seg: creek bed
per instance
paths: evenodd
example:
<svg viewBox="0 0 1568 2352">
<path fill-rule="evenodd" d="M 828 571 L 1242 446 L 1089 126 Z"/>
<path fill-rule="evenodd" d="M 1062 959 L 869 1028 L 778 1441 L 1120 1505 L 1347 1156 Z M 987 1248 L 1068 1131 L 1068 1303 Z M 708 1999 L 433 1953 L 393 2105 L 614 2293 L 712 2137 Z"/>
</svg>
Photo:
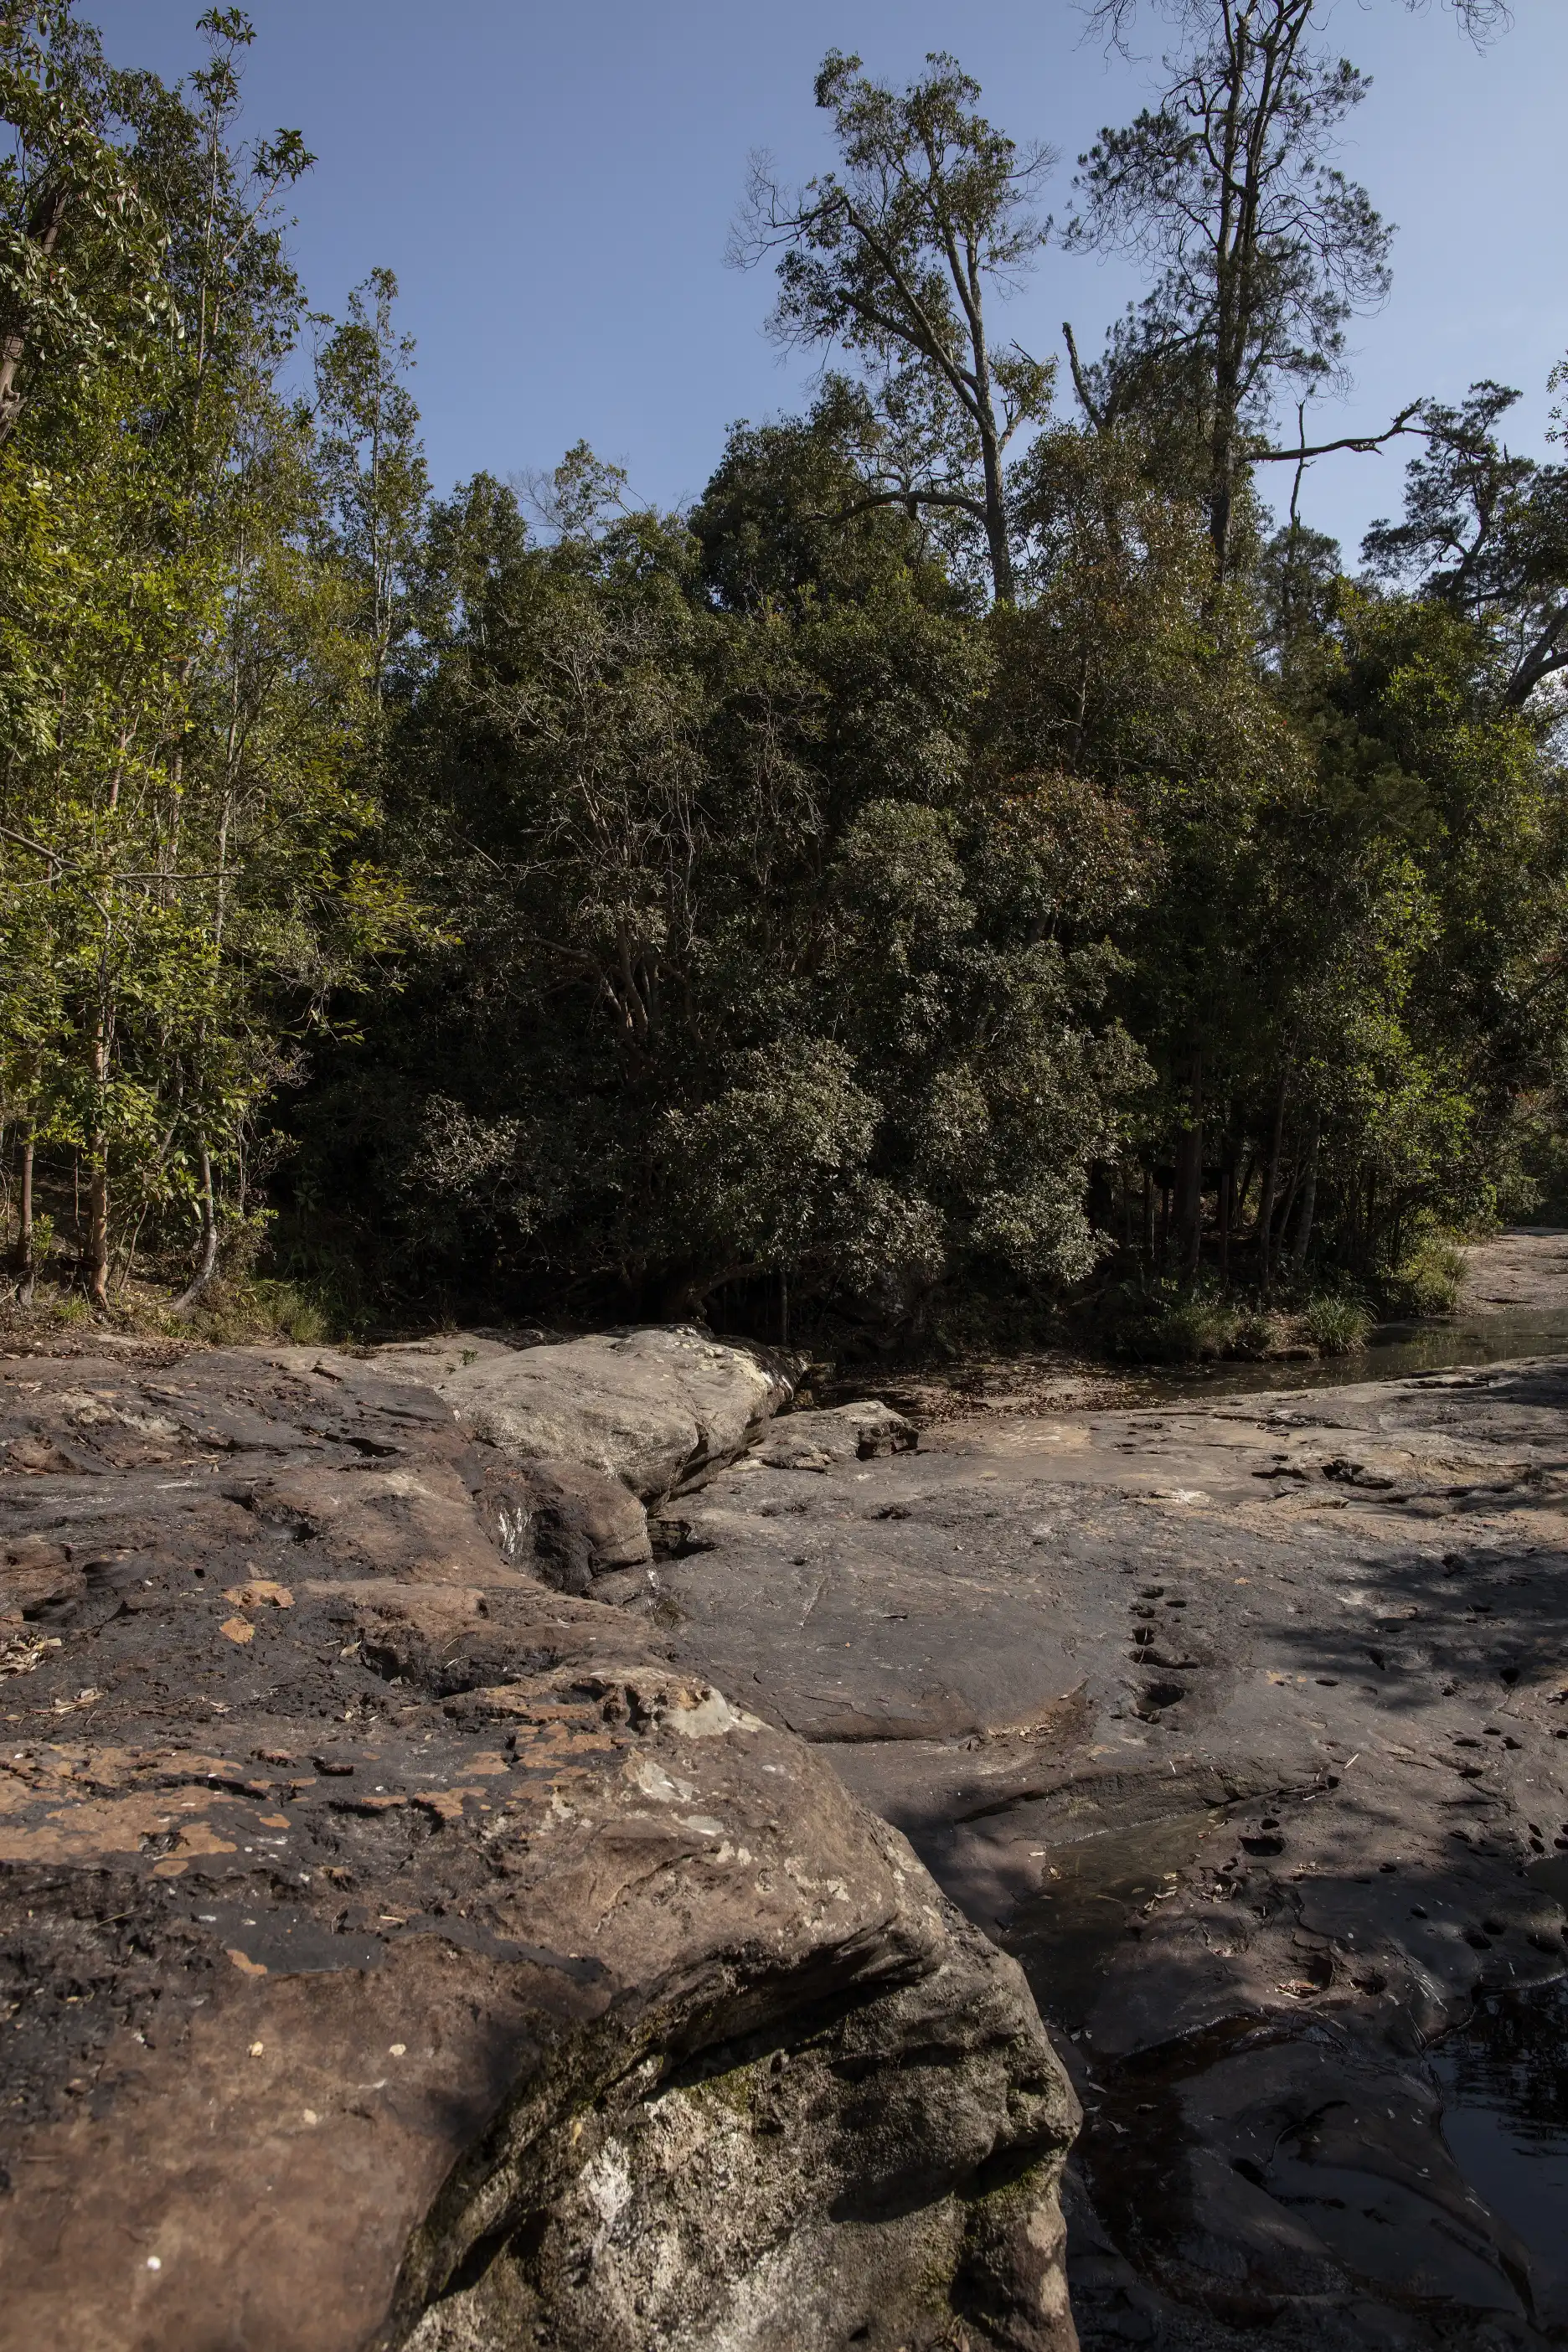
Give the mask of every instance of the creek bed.
<svg viewBox="0 0 1568 2352">
<path fill-rule="evenodd" d="M 1277 1359 L 1254 1362 L 1227 1360 L 1195 1366 L 1141 1369 L 1129 1376 L 1128 1402 L 1135 1405 L 1215 1400 L 1228 1396 L 1337 1387 L 1363 1381 L 1401 1380 L 1443 1370 L 1568 1353 L 1568 1307 L 1464 1313 L 1439 1320 L 1391 1323 L 1375 1328 L 1363 1347 L 1347 1355 L 1320 1358 Z"/>
</svg>

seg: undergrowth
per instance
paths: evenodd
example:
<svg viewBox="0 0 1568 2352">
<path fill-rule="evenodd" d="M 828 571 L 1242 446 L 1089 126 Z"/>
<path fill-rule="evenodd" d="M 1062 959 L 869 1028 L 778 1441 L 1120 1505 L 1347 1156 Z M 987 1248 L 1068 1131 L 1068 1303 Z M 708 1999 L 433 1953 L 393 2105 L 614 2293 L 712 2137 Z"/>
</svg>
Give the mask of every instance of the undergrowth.
<svg viewBox="0 0 1568 2352">
<path fill-rule="evenodd" d="M 1228 1293 L 1211 1276 L 1185 1285 L 1168 1277 L 1147 1286 L 1129 1282 L 1110 1296 L 1105 1306 L 1105 1334 L 1114 1353 L 1144 1361 L 1196 1362 L 1216 1360 L 1347 1354 L 1363 1346 L 1374 1321 L 1370 1307 L 1359 1295 L 1347 1289 L 1321 1290 L 1271 1302 Z"/>
</svg>

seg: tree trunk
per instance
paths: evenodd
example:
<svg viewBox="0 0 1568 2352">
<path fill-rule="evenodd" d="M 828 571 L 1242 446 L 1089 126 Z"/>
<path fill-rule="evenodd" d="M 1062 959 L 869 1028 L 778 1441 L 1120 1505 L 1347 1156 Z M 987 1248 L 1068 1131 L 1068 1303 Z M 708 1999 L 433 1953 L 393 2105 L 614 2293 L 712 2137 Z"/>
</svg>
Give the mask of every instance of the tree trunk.
<svg viewBox="0 0 1568 2352">
<path fill-rule="evenodd" d="M 988 553 L 993 575 L 994 602 L 1000 605 L 1012 605 L 1016 600 L 1016 578 L 998 480 L 994 492 L 988 481 L 986 501 Z"/>
<path fill-rule="evenodd" d="M 1228 1289 L 1229 1275 L 1229 1251 L 1235 1177 L 1233 1167 L 1228 1164 L 1222 1169 L 1219 1199 L 1219 1234 L 1220 1276 L 1222 1287 Z"/>
<path fill-rule="evenodd" d="M 1294 1242 L 1293 1261 L 1298 1269 L 1304 1266 L 1310 1243 L 1314 1216 L 1320 1137 L 1320 1122 L 1314 1119 L 1310 1139 L 1304 1176 L 1302 1202 Z"/>
<path fill-rule="evenodd" d="M 1178 1137 L 1175 1170 L 1175 1223 L 1178 1255 L 1183 1272 L 1189 1276 L 1196 1275 L 1201 1259 L 1203 1209 L 1203 1075 L 1201 1055 L 1194 1055 L 1190 1085 L 1188 1121 Z"/>
<path fill-rule="evenodd" d="M 109 1233 L 110 1203 L 106 1136 L 100 1131 L 92 1138 L 88 1219 L 82 1269 L 89 1303 L 97 1312 L 108 1311 Z"/>
<path fill-rule="evenodd" d="M 1155 1256 L 1155 1216 L 1153 1198 L 1153 1182 L 1152 1171 L 1146 1169 L 1143 1172 L 1142 1201 L 1142 1245 L 1145 1275 L 1152 1274 Z"/>
<path fill-rule="evenodd" d="M 26 353 L 26 320 L 17 316 L 0 341 L 0 445 L 11 437 L 26 404 L 26 396 L 18 378 Z M 58 184 L 40 196 L 28 221 L 26 235 L 47 256 L 53 254 L 67 209 L 67 190 Z"/>
<path fill-rule="evenodd" d="M 1258 1223 L 1259 1278 L 1261 1287 L 1267 1294 L 1270 1282 L 1270 1231 L 1278 1192 L 1283 1129 L 1288 1090 L 1288 1067 L 1282 1067 L 1277 1095 L 1264 1186 Z"/>
<path fill-rule="evenodd" d="M 108 1298 L 110 1199 L 107 1131 L 101 1124 L 96 1124 L 89 1142 L 90 1169 L 87 1227 L 82 1259 L 82 1272 L 89 1303 L 97 1312 L 107 1312 Z M 94 1091 L 96 1118 L 100 1121 L 107 1077 L 108 1050 L 105 1024 L 100 1009 L 92 1037 L 90 1067 Z"/>
<path fill-rule="evenodd" d="M 1276 1266 L 1283 1260 L 1285 1236 L 1289 1232 L 1296 1201 L 1300 1188 L 1301 1169 L 1299 1164 L 1292 1167 L 1277 1218 L 1275 1234 L 1269 1238 L 1272 1261 Z"/>
<path fill-rule="evenodd" d="M 31 1304 L 37 1281 L 34 1259 L 34 1171 L 35 1142 L 30 1132 L 22 1146 L 19 1221 L 13 1269 L 17 1276 L 16 1297 L 21 1304 Z"/>
<path fill-rule="evenodd" d="M 180 1315 L 192 1312 L 216 1275 L 218 1259 L 218 1232 L 214 1196 L 213 1175 L 209 1150 L 205 1142 L 201 1149 L 202 1188 L 200 1196 L 201 1234 L 197 1263 L 191 1282 L 173 1304 L 173 1311 Z"/>
</svg>

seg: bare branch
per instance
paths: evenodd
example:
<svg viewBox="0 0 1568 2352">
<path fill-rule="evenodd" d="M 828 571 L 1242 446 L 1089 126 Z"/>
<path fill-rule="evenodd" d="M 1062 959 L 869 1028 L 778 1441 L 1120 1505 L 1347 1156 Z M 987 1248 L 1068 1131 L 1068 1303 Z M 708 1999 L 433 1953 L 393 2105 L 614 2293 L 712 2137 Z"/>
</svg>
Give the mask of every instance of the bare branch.
<svg viewBox="0 0 1568 2352">
<path fill-rule="evenodd" d="M 1088 417 L 1098 432 L 1105 432 L 1108 420 L 1106 412 L 1096 405 L 1089 389 L 1087 375 L 1082 366 L 1071 322 L 1063 321 L 1062 331 L 1068 355 L 1070 369 L 1077 395 Z"/>
<path fill-rule="evenodd" d="M 1256 449 L 1249 453 L 1256 462 L 1290 462 L 1300 465 L 1314 458 L 1344 450 L 1366 454 L 1373 452 L 1394 438 L 1407 434 L 1425 435 L 1430 428 L 1410 421 L 1419 414 L 1423 404 L 1415 401 L 1401 411 L 1388 428 L 1377 435 L 1352 435 L 1321 445 L 1270 449 Z"/>
</svg>

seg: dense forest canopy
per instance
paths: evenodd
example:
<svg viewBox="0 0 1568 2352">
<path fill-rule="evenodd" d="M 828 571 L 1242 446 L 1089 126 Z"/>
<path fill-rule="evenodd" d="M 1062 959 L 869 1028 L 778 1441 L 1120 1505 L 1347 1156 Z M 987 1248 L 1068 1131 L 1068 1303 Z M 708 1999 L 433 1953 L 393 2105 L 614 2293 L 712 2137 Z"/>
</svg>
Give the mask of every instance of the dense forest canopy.
<svg viewBox="0 0 1568 2352">
<path fill-rule="evenodd" d="M 215 7 L 185 83 L 112 69 L 72 0 L 0 7 L 0 1109 L 15 1286 L 107 1311 L 155 1287 L 186 1315 L 270 1272 L 360 1327 L 445 1316 L 683 1317 L 915 1342 L 967 1316 L 1021 1329 L 1074 1298 L 1110 1300 L 1128 1326 L 1200 1293 L 1419 1301 L 1433 1236 L 1527 1209 L 1560 1187 L 1568 980 L 1561 670 L 1568 666 L 1568 465 L 1509 446 L 1506 384 L 1412 404 L 1362 440 L 1313 440 L 1310 404 L 1344 381 L 1347 323 L 1387 289 L 1391 233 L 1336 158 L 1363 82 L 1324 42 L 1321 0 L 1169 0 L 1164 90 L 1080 158 L 1055 233 L 1040 209 L 1057 159 L 990 121 L 978 86 L 945 54 L 901 89 L 834 51 L 816 83 L 839 160 L 802 185 L 759 162 L 737 213 L 732 257 L 773 279 L 772 331 L 823 361 L 806 413 L 734 427 L 689 510 L 657 513 L 583 444 L 526 498 L 497 475 L 432 491 L 392 269 L 377 268 L 333 321 L 309 312 L 285 232 L 311 160 L 294 133 L 252 138 L 240 118 L 247 17 Z M 1069 325 L 1060 365 L 1008 335 L 1006 301 L 1049 234 L 1138 257 L 1148 291 L 1100 341 Z M 1304 519 L 1315 455 L 1394 442 L 1406 450 L 1404 504 L 1349 559 Z M 1140 16 L 1131 0 L 1085 12 L 1112 42 Z M 1453 0 L 1477 39 L 1501 12 Z"/>
</svg>

